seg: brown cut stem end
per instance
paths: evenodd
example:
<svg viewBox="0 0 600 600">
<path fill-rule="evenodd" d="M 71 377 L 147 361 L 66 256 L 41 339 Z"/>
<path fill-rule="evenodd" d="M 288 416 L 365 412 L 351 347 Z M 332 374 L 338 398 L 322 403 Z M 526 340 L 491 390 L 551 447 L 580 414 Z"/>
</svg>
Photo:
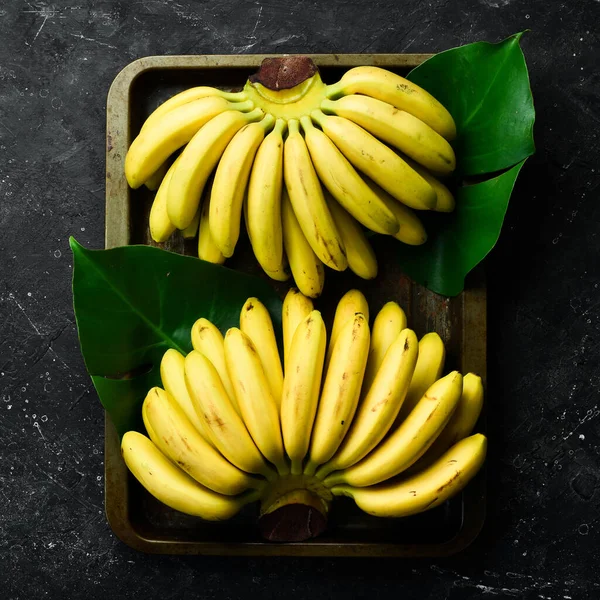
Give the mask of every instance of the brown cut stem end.
<svg viewBox="0 0 600 600">
<path fill-rule="evenodd" d="M 250 76 L 249 81 L 252 83 L 259 83 L 271 90 L 276 91 L 293 88 L 314 75 L 319 70 L 311 58 L 303 56 L 285 56 L 287 57 L 265 58 L 262 62 L 258 72 Z"/>
</svg>

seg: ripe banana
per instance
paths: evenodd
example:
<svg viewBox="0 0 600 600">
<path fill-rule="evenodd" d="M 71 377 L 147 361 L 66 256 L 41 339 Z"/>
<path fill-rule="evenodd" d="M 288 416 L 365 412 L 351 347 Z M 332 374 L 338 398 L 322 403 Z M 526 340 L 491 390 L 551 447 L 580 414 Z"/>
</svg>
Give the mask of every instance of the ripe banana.
<svg viewBox="0 0 600 600">
<path fill-rule="evenodd" d="M 288 125 L 288 136 L 284 145 L 284 175 L 285 183 L 294 212 L 302 230 L 312 249 L 322 262 L 331 268 L 340 271 L 345 270 L 348 266 L 343 244 L 325 200 L 322 189 L 310 157 L 306 144 L 299 130 L 299 124 L 297 120 L 289 120 Z"/>
<path fill-rule="evenodd" d="M 390 301 L 384 305 L 377 315 L 373 324 L 369 354 L 363 382 L 363 393 L 366 394 L 370 388 L 389 348 L 407 325 L 407 321 L 405 313 L 396 302 Z"/>
<path fill-rule="evenodd" d="M 250 123 L 242 127 L 233 137 L 225 149 L 216 169 L 211 195 L 210 210 L 210 226 L 212 237 L 215 243 L 225 257 L 232 256 L 239 237 L 243 201 L 252 166 L 256 152 L 264 139 L 265 133 L 271 128 L 275 121 L 272 116 L 267 115 L 258 123 Z"/>
<path fill-rule="evenodd" d="M 230 328 L 225 337 L 225 356 L 243 421 L 257 447 L 265 458 L 275 465 L 279 474 L 284 475 L 289 473 L 289 468 L 285 460 L 280 426 L 278 405 L 272 393 L 256 347 L 248 335 L 236 328 Z"/>
<path fill-rule="evenodd" d="M 418 460 L 430 446 L 448 422 L 460 399 L 462 390 L 462 375 L 456 371 L 437 381 L 430 387 L 404 422 L 365 458 L 347 469 L 333 473 L 324 480 L 324 484 L 330 487 L 344 483 L 357 487 L 365 487 L 385 481 L 404 471 Z"/>
<path fill-rule="evenodd" d="M 261 119 L 264 115 L 259 108 L 247 113 L 243 113 L 236 110 L 229 110 L 217 115 L 198 130 L 181 153 L 177 167 L 174 172 L 170 183 L 167 204 L 168 215 L 172 223 L 179 229 L 185 229 L 192 220 L 197 210 L 203 189 L 209 176 L 219 161 L 225 149 L 235 134 L 245 125 Z M 166 119 L 173 113 L 167 113 Z M 185 105 L 176 111 L 189 105 Z"/>
<path fill-rule="evenodd" d="M 210 361 L 203 354 L 194 350 L 185 357 L 185 370 L 187 386 L 195 408 L 201 418 L 205 423 L 207 432 L 212 442 L 221 453 L 231 462 L 243 471 L 262 475 L 271 481 L 277 476 L 267 464 L 257 448 L 244 423 L 236 411 L 224 387 L 217 371 Z"/>
<path fill-rule="evenodd" d="M 202 204 L 200 217 L 198 241 L 198 255 L 200 259 L 215 264 L 224 264 L 225 258 L 215 243 L 210 230 L 210 201 L 212 189 L 212 184 L 213 178 L 210 178 L 207 182 L 203 192 Z"/>
<path fill-rule="evenodd" d="M 408 112 L 399 110 L 390 104 L 377 99 L 362 95 L 348 95 L 336 101 L 324 100 L 321 105 L 321 110 L 328 114 L 333 114 L 350 120 L 365 129 L 376 137 L 399 150 L 428 169 L 441 175 L 446 175 L 454 171 L 456 164 L 454 151 L 446 139 L 421 120 Z"/>
<path fill-rule="evenodd" d="M 309 117 L 304 116 L 301 121 L 305 134 L 305 140 L 318 176 L 334 198 L 358 221 L 369 229 L 379 233 L 393 235 L 398 231 L 399 225 L 392 211 L 379 200 L 366 184 L 351 164 L 324 132 L 316 128 Z"/>
<path fill-rule="evenodd" d="M 485 460 L 487 445 L 487 438 L 479 433 L 459 442 L 423 472 L 402 480 L 364 488 L 356 488 L 346 485 L 340 485 L 332 488 L 333 495 L 342 495 L 352 497 L 360 509 L 372 515 L 382 517 L 405 517 L 429 510 L 440 505 L 462 490 L 477 473 Z"/>
<path fill-rule="evenodd" d="M 316 299 L 322 293 L 324 282 L 324 265 L 314 252 L 301 229 L 288 196 L 285 187 L 282 191 L 282 222 L 284 246 L 295 283 L 301 292 L 306 296 Z"/>
<path fill-rule="evenodd" d="M 168 188 L 177 160 L 176 160 L 164 176 L 156 194 L 150 211 L 149 222 L 151 238 L 158 243 L 166 242 L 170 237 L 176 228 L 171 222 L 167 213 L 167 204 Z"/>
<path fill-rule="evenodd" d="M 216 116 L 224 112 L 236 112 L 251 109 L 251 103 L 231 103 L 220 97 L 208 97 L 188 103 L 162 115 L 142 131 L 133 141 L 127 153 L 125 161 L 125 172 L 128 183 L 134 189 L 139 187 L 147 181 L 175 151 L 191 140 L 202 126 Z"/>
<path fill-rule="evenodd" d="M 282 310 L 282 326 L 284 354 L 284 364 L 286 364 L 289 356 L 292 339 L 298 326 L 314 309 L 313 302 L 296 288 L 291 288 L 287 293 L 284 300 Z"/>
<path fill-rule="evenodd" d="M 401 154 L 401 158 L 429 183 L 436 193 L 436 204 L 434 210 L 437 212 L 452 212 L 455 207 L 455 200 L 452 194 L 446 185 L 445 185 L 424 167 L 407 157 Z"/>
<path fill-rule="evenodd" d="M 358 169 L 367 175 L 398 200 L 410 207 L 421 210 L 429 210 L 435 207 L 436 199 L 434 190 L 426 180 L 415 171 L 391 149 L 361 127 L 346 119 L 335 116 L 328 116 L 319 110 L 311 112 L 312 119 L 320 125 L 323 131 L 334 143 L 351 163 Z"/>
<path fill-rule="evenodd" d="M 248 299 L 242 308 L 240 314 L 240 330 L 249 337 L 257 352 L 270 388 L 272 395 L 279 410 L 283 385 L 283 370 L 271 317 L 266 307 L 255 297 Z"/>
<path fill-rule="evenodd" d="M 356 313 L 346 324 L 340 333 L 327 370 L 312 434 L 308 462 L 304 470 L 306 475 L 314 475 L 317 467 L 326 462 L 333 456 L 347 433 L 355 413 L 358 403 L 369 350 L 370 335 L 368 321 L 364 314 Z"/>
<path fill-rule="evenodd" d="M 191 239 L 195 238 L 198 232 L 202 209 L 200 204 L 193 219 L 189 225 L 182 231 L 182 237 L 185 239 Z"/>
<path fill-rule="evenodd" d="M 155 387 L 148 392 L 142 408 L 143 419 L 151 439 L 163 454 L 199 483 L 215 492 L 227 495 L 237 495 L 249 489 L 263 490 L 265 481 L 250 476 L 231 464 L 211 445 L 201 436 L 171 396 L 161 388 Z"/>
<path fill-rule="evenodd" d="M 370 389 L 360 403 L 351 427 L 338 451 L 331 460 L 317 470 L 316 475 L 320 480 L 333 471 L 348 468 L 366 456 L 384 437 L 392 425 L 404 400 L 417 361 L 418 343 L 415 333 L 409 329 L 404 329 L 388 350 Z"/>
<path fill-rule="evenodd" d="M 127 466 L 139 482 L 150 494 L 169 507 L 187 514 L 200 517 L 206 520 L 218 521 L 229 519 L 239 512 L 243 506 L 257 500 L 261 492 L 254 491 L 235 497 L 218 494 L 206 488 L 195 481 L 165 457 L 151 440 L 139 433 L 130 431 L 123 436 L 121 444 L 122 455 Z"/>
<path fill-rule="evenodd" d="M 445 107 L 430 94 L 419 86 L 388 70 L 372 66 L 361 66 L 350 69 L 346 72 L 338 83 L 327 87 L 326 96 L 333 99 L 352 94 L 360 94 L 372 97 L 388 103 L 397 108 L 406 111 L 425 122 L 447 140 L 453 140 L 456 136 L 456 126 L 452 117 Z"/>
<path fill-rule="evenodd" d="M 247 198 L 247 216 L 246 220 L 248 232 L 254 253 L 261 267 L 268 272 L 278 271 L 283 263 L 283 245 L 281 215 L 281 195 L 283 176 L 283 134 L 286 128 L 286 122 L 282 119 L 278 119 L 273 130 L 267 135 L 257 151 L 249 180 Z"/>
<path fill-rule="evenodd" d="M 298 326 L 292 340 L 283 389 L 281 409 L 281 424 L 285 449 L 291 461 L 291 471 L 294 476 L 302 473 L 302 463 L 309 446 L 311 433 L 318 405 L 326 343 L 326 330 L 320 312 L 312 311 Z"/>
<path fill-rule="evenodd" d="M 167 172 L 170 167 L 170 162 L 171 161 L 167 160 L 158 168 L 144 184 L 148 190 L 152 191 L 156 191 L 159 187 L 165 176 Z"/>
</svg>

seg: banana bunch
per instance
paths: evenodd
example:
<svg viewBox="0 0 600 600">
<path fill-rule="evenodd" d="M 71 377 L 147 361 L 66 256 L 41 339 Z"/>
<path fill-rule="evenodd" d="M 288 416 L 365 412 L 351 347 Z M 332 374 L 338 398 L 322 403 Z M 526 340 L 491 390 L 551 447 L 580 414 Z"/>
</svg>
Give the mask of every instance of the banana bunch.
<svg viewBox="0 0 600 600">
<path fill-rule="evenodd" d="M 151 494 L 171 508 L 209 520 L 229 519 L 248 504 L 259 501 L 261 530 L 268 540 L 297 541 L 316 535 L 325 528 L 328 511 L 334 496 L 351 496 L 362 511 L 382 517 L 403 517 L 434 508 L 461 490 L 479 470 L 486 456 L 486 437 L 472 433 L 483 405 L 483 381 L 475 374 L 444 373 L 445 347 L 438 334 L 430 333 L 418 340 L 398 303 L 390 302 L 383 306 L 369 326 L 369 307 L 362 293 L 353 289 L 339 300 L 329 338 L 321 314 L 306 295 L 292 288 L 284 300 L 282 315 L 283 361 L 279 353 L 273 324 L 267 308 L 256 298 L 249 298 L 241 309 L 239 327 L 230 328 L 224 336 L 214 324 L 201 317 L 190 331 L 193 350 L 186 356 L 171 348 L 164 355 L 160 367 L 162 386 L 149 390 L 141 411 L 148 436 L 129 431 L 122 438 L 122 455 L 130 471 Z"/>
<path fill-rule="evenodd" d="M 219 265 L 232 256 L 240 237 L 242 214 L 255 257 L 267 276 L 282 282 L 292 275 L 299 290 L 308 297 L 318 297 L 324 285 L 324 265 L 339 272 L 349 268 L 361 278 L 371 279 L 377 276 L 377 260 L 364 229 L 393 237 L 410 246 L 423 244 L 428 237 L 416 211 L 453 211 L 455 198 L 441 180 L 453 172 L 456 162 L 451 142 L 457 132 L 451 115 L 431 94 L 402 77 L 383 68 L 364 66 L 348 70 L 339 82 L 326 86 L 313 62 L 305 57 L 266 59 L 257 74 L 249 78 L 242 91 L 233 93 L 209 87 L 191 88 L 167 100 L 150 115 L 129 148 L 125 162 L 125 175 L 132 189 L 144 184 L 156 192 L 150 215 L 150 233 L 155 242 L 165 242 L 177 228 L 189 239 L 198 235 L 198 257 Z"/>
</svg>

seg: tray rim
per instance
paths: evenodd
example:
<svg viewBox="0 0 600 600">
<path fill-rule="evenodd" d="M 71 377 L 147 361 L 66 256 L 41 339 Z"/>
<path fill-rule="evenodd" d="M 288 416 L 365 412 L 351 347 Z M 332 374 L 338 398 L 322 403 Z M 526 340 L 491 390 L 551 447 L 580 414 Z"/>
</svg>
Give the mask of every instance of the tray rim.
<svg viewBox="0 0 600 600">
<path fill-rule="evenodd" d="M 265 542 L 232 543 L 150 539 L 142 536 L 135 529 L 128 516 L 128 473 L 120 453 L 120 446 L 117 431 L 105 411 L 104 478 L 105 511 L 108 523 L 116 536 L 133 549 L 151 554 L 172 554 L 238 556 L 387 557 L 433 558 L 453 555 L 469 546 L 478 536 L 485 522 L 486 508 L 486 467 L 463 491 L 463 516 L 461 528 L 453 538 L 441 544 L 344 543 L 322 542 L 317 539 L 302 543 L 276 544 Z M 126 102 L 126 110 L 112 110 L 119 105 L 118 97 L 129 97 L 129 90 L 136 78 L 147 72 L 164 69 L 196 69 L 245 68 L 258 67 L 265 57 L 292 56 L 299 54 L 261 54 L 221 55 L 175 55 L 142 57 L 128 64 L 117 74 L 110 87 L 107 98 L 105 244 L 106 249 L 130 244 L 130 191 L 123 173 L 123 161 L 129 145 L 130 102 Z M 463 320 L 463 329 L 477 328 L 477 336 L 463 336 L 463 354 L 461 358 L 486 380 L 487 358 L 486 354 L 487 310 L 486 290 L 482 268 L 477 268 L 478 276 L 471 279 L 470 285 L 460 295 L 463 314 L 472 318 Z M 306 54 L 320 67 L 350 67 L 364 64 L 392 67 L 415 67 L 434 54 Z"/>
</svg>

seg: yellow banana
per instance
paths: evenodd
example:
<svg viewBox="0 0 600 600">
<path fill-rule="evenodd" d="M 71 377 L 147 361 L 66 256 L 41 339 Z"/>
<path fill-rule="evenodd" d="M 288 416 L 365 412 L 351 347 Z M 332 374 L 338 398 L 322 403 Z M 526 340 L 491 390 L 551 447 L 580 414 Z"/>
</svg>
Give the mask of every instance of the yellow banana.
<svg viewBox="0 0 600 600">
<path fill-rule="evenodd" d="M 222 98 L 214 97 L 208 97 L 185 104 L 157 118 L 152 124 L 144 129 L 133 141 L 127 153 L 125 161 L 125 174 L 130 187 L 137 188 L 146 182 L 174 152 L 190 141 L 204 124 L 225 111 L 234 113 L 251 108 L 251 103 L 231 103 Z"/>
<path fill-rule="evenodd" d="M 410 207 L 421 210 L 429 210 L 435 208 L 436 198 L 434 190 L 426 180 L 415 171 L 399 156 L 394 151 L 365 130 L 351 121 L 340 117 L 325 115 L 321 110 L 316 110 L 311 113 L 311 118 L 320 125 L 323 131 L 327 135 L 354 166 L 376 182 L 396 199 Z"/>
<path fill-rule="evenodd" d="M 193 219 L 189 225 L 182 231 L 182 237 L 185 239 L 191 239 L 195 238 L 198 233 L 199 228 L 199 224 L 201 216 L 202 208 L 203 207 L 199 206 Z"/>
<path fill-rule="evenodd" d="M 286 364 L 289 356 L 292 339 L 298 326 L 314 309 L 313 302 L 296 288 L 291 288 L 287 293 L 284 300 L 282 310 L 282 323 L 284 356 L 284 364 Z"/>
<path fill-rule="evenodd" d="M 257 447 L 265 458 L 275 465 L 279 474 L 284 475 L 290 472 L 284 456 L 283 443 L 281 434 L 278 405 L 271 391 L 268 380 L 257 350 L 251 339 L 242 331 L 236 328 L 230 328 L 225 337 L 225 356 L 234 387 L 238 405 L 244 422 Z"/>
<path fill-rule="evenodd" d="M 144 184 L 150 191 L 156 191 L 159 187 L 165 176 L 167 172 L 170 167 L 170 162 L 171 161 L 167 160 L 158 168 Z"/>
<path fill-rule="evenodd" d="M 446 139 L 421 120 L 408 112 L 399 110 L 386 102 L 364 95 L 348 95 L 336 101 L 324 100 L 320 108 L 326 113 L 349 119 L 383 141 L 399 150 L 431 171 L 444 175 L 451 173 L 457 167 L 454 151 Z"/>
<path fill-rule="evenodd" d="M 294 476 L 302 473 L 302 463 L 308 449 L 319 398 L 326 343 L 326 330 L 320 312 L 313 311 L 298 325 L 291 344 L 283 390 L 281 409 L 281 424 L 285 449 L 291 460 L 291 471 Z"/>
<path fill-rule="evenodd" d="M 248 336 L 257 352 L 278 410 L 281 404 L 281 399 L 283 384 L 283 370 L 271 317 L 266 307 L 255 297 L 248 299 L 240 311 L 240 330 Z"/>
<path fill-rule="evenodd" d="M 249 180 L 247 198 L 247 227 L 253 250 L 258 262 L 265 271 L 278 271 L 283 263 L 283 245 L 281 215 L 281 195 L 283 176 L 283 134 L 286 128 L 286 122 L 282 119 L 278 119 L 273 130 L 264 139 L 257 151 Z"/>
<path fill-rule="evenodd" d="M 314 252 L 301 229 L 286 191 L 284 187 L 282 191 L 282 221 L 284 245 L 292 274 L 296 285 L 304 295 L 316 299 L 322 293 L 324 282 L 324 269 L 323 264 Z"/>
<path fill-rule="evenodd" d="M 328 461 L 335 453 L 348 431 L 357 407 L 369 350 L 370 335 L 368 321 L 363 313 L 356 313 L 346 324 L 340 333 L 327 370 L 315 420 L 310 446 L 309 457 L 304 473 L 312 476 L 318 466 Z"/>
<path fill-rule="evenodd" d="M 310 157 L 306 144 L 299 130 L 299 124 L 297 120 L 289 120 L 288 125 L 288 136 L 284 145 L 284 175 L 285 183 L 294 212 L 302 230 L 312 249 L 322 262 L 331 268 L 341 272 L 348 267 L 343 243 L 325 200 L 322 189 Z"/>
<path fill-rule="evenodd" d="M 446 185 L 445 185 L 424 167 L 409 158 L 405 156 L 401 156 L 407 163 L 411 167 L 429 183 L 436 193 L 436 204 L 434 210 L 437 212 L 452 212 L 455 207 L 455 200 L 452 194 Z"/>
<path fill-rule="evenodd" d="M 344 244 L 349 268 L 358 276 L 367 280 L 373 279 L 377 276 L 378 266 L 375 253 L 358 222 L 326 192 L 326 197 L 335 223 Z"/>
<path fill-rule="evenodd" d="M 487 445 L 487 438 L 479 433 L 459 442 L 423 472 L 401 480 L 364 488 L 356 488 L 346 485 L 332 487 L 333 494 L 352 497 L 360 509 L 369 514 L 380 517 L 406 517 L 437 507 L 462 490 L 477 473 L 485 460 Z"/>
<path fill-rule="evenodd" d="M 250 476 L 231 464 L 211 445 L 201 436 L 171 396 L 161 388 L 155 387 L 148 392 L 142 410 L 143 419 L 151 439 L 163 454 L 199 483 L 215 492 L 227 495 L 237 495 L 249 489 L 263 489 L 265 482 Z"/>
<path fill-rule="evenodd" d="M 401 110 L 406 111 L 425 122 L 446 139 L 451 140 L 456 137 L 456 126 L 452 117 L 445 107 L 429 93 L 419 86 L 400 76 L 388 70 L 372 66 L 360 66 L 348 70 L 336 84 L 327 87 L 326 96 L 333 99 L 352 94 L 360 94 L 372 97 L 388 103 Z"/>
<path fill-rule="evenodd" d="M 274 472 L 267 464 L 257 448 L 244 423 L 236 411 L 224 387 L 217 371 L 210 361 L 203 354 L 194 350 L 187 355 L 185 361 L 186 382 L 195 408 L 200 417 L 205 423 L 207 432 L 212 442 L 221 453 L 232 463 L 243 471 L 262 475 L 272 481 L 276 476 Z"/>
<path fill-rule="evenodd" d="M 318 176 L 334 198 L 358 221 L 369 229 L 379 233 L 393 235 L 398 231 L 399 225 L 392 211 L 377 198 L 351 164 L 324 132 L 316 128 L 309 117 L 305 116 L 301 120 L 305 135 L 306 143 Z"/>
<path fill-rule="evenodd" d="M 171 179 L 167 201 L 167 209 L 170 220 L 179 229 L 185 229 L 190 223 L 196 213 L 205 184 L 232 138 L 244 125 L 262 119 L 263 113 L 259 108 L 247 113 L 243 113 L 236 110 L 229 110 L 217 115 L 198 130 L 181 153 L 178 164 Z M 166 118 L 173 113 L 168 113 Z M 182 110 L 185 106 L 177 110 Z"/>
<path fill-rule="evenodd" d="M 158 243 L 166 242 L 176 229 L 169 219 L 167 211 L 167 200 L 169 184 L 177 161 L 175 161 L 164 176 L 156 194 L 150 211 L 149 222 L 150 231 L 152 239 Z"/>
<path fill-rule="evenodd" d="M 363 394 L 366 394 L 370 388 L 389 348 L 407 325 L 407 319 L 405 313 L 396 302 L 390 301 L 384 305 L 377 315 L 373 324 L 369 354 L 363 382 Z"/>
<path fill-rule="evenodd" d="M 316 475 L 320 480 L 333 471 L 348 468 L 366 456 L 384 437 L 392 425 L 404 400 L 417 359 L 418 343 L 415 333 L 409 329 L 404 329 L 388 350 L 372 385 L 368 392 L 360 402 L 349 432 L 345 437 L 338 451 L 333 458 L 318 469 Z"/>
<path fill-rule="evenodd" d="M 200 217 L 198 241 L 198 255 L 200 259 L 215 264 L 224 264 L 225 258 L 214 242 L 210 228 L 210 202 L 212 187 L 212 177 L 207 182 L 203 192 L 202 204 Z"/>
<path fill-rule="evenodd" d="M 150 494 L 169 507 L 187 514 L 200 517 L 206 520 L 219 521 L 229 519 L 239 512 L 243 506 L 257 500 L 261 494 L 256 490 L 236 497 L 222 495 L 214 492 L 201 485 L 166 458 L 151 440 L 139 433 L 130 431 L 123 436 L 121 443 L 122 454 L 126 465 L 140 483 Z"/>
<path fill-rule="evenodd" d="M 460 399 L 462 390 L 462 375 L 455 371 L 437 381 L 429 388 L 405 421 L 368 455 L 363 460 L 344 470 L 333 473 L 324 480 L 324 484 L 330 487 L 344 483 L 357 487 L 370 486 L 387 480 L 404 471 L 418 460 L 430 446 L 448 422 Z"/>
<path fill-rule="evenodd" d="M 250 123 L 242 127 L 233 137 L 225 149 L 216 169 L 211 195 L 210 210 L 210 228 L 213 240 L 224 256 L 228 258 L 232 256 L 239 237 L 243 201 L 256 151 L 264 139 L 265 132 L 272 127 L 274 120 L 273 116 L 267 115 L 258 123 Z"/>
</svg>

